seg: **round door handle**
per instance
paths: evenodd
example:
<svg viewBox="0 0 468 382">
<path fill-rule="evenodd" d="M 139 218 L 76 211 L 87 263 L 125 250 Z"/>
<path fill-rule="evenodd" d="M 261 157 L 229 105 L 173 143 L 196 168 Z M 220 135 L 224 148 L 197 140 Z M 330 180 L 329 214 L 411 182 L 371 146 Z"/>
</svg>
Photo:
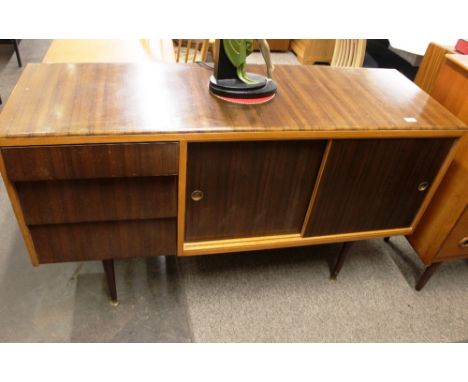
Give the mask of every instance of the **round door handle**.
<svg viewBox="0 0 468 382">
<path fill-rule="evenodd" d="M 463 238 L 459 241 L 458 246 L 461 248 L 467 248 L 468 246 L 468 237 L 465 237 Z"/>
<path fill-rule="evenodd" d="M 422 181 L 424 182 L 419 183 L 418 188 L 418 190 L 422 192 L 423 191 L 424 191 L 428 188 L 429 184 L 430 183 L 426 181 Z"/>
<path fill-rule="evenodd" d="M 196 190 L 191 193 L 191 199 L 194 201 L 199 201 L 203 199 L 204 195 L 203 191 L 199 190 Z"/>
</svg>

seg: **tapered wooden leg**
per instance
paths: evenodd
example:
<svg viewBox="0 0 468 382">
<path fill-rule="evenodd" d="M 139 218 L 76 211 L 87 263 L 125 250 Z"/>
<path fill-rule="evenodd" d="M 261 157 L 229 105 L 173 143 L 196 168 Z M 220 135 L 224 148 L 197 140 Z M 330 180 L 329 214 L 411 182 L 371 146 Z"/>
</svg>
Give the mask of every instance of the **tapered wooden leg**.
<svg viewBox="0 0 468 382">
<path fill-rule="evenodd" d="M 419 292 L 426 284 L 441 264 L 441 262 L 436 262 L 427 267 L 421 276 L 415 288 Z"/>
<path fill-rule="evenodd" d="M 111 298 L 111 303 L 114 305 L 118 305 L 117 293 L 116 286 L 115 276 L 114 265 L 114 261 L 112 260 L 102 260 L 103 266 L 106 276 L 108 286 Z"/>
<path fill-rule="evenodd" d="M 386 237 L 385 236 L 384 241 L 388 243 L 390 239 L 390 237 Z"/>
<path fill-rule="evenodd" d="M 342 247 L 341 251 L 339 255 L 335 266 L 331 274 L 330 278 L 334 280 L 336 280 L 337 276 L 339 273 L 349 253 L 349 249 L 350 249 L 353 243 L 354 242 L 345 242 Z"/>
</svg>

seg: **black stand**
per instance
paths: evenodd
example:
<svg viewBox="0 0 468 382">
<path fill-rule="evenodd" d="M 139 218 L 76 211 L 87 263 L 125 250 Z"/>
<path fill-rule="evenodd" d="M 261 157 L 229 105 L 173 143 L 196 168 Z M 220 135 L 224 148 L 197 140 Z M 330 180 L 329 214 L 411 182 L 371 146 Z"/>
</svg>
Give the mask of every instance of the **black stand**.
<svg viewBox="0 0 468 382">
<path fill-rule="evenodd" d="M 276 83 L 272 80 L 256 74 L 248 73 L 249 78 L 257 82 L 253 84 L 247 84 L 238 79 L 236 67 L 231 63 L 224 50 L 223 39 L 215 41 L 218 45 L 216 50 L 219 57 L 215 57 L 215 63 L 214 74 L 210 77 L 209 89 L 213 94 L 224 98 L 233 99 L 256 99 L 269 97 L 275 95 L 277 88 Z"/>
</svg>

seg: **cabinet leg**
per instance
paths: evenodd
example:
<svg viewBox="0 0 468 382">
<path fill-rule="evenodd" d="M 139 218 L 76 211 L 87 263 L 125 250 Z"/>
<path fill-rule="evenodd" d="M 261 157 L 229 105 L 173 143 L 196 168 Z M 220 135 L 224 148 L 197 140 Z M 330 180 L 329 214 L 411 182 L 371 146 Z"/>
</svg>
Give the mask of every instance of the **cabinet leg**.
<svg viewBox="0 0 468 382">
<path fill-rule="evenodd" d="M 343 245 L 339 255 L 335 266 L 331 274 L 330 278 L 334 280 L 336 280 L 337 277 L 345 261 L 348 256 L 350 247 L 352 246 L 353 242 L 345 242 Z"/>
<path fill-rule="evenodd" d="M 385 236 L 384 241 L 388 243 L 390 239 L 390 237 L 386 237 Z"/>
<path fill-rule="evenodd" d="M 419 279 L 416 285 L 415 290 L 419 291 L 423 288 L 441 264 L 441 262 L 436 262 L 427 267 Z"/>
<path fill-rule="evenodd" d="M 115 277 L 114 262 L 113 260 L 103 260 L 102 262 L 103 266 L 106 276 L 108 286 L 111 298 L 111 304 L 116 306 L 118 303 L 116 285 Z"/>
</svg>

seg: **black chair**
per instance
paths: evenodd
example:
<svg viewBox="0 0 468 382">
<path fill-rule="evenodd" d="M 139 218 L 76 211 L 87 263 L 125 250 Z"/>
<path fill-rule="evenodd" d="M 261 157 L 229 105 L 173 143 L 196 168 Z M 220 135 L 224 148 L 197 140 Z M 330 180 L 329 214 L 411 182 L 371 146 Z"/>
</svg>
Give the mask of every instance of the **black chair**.
<svg viewBox="0 0 468 382">
<path fill-rule="evenodd" d="M 395 68 L 411 80 L 414 80 L 418 67 L 413 66 L 408 62 L 389 49 L 390 44 L 388 39 L 367 39 L 366 58 L 371 60 L 373 65 L 367 65 L 375 68 L 375 66 L 383 68 Z M 367 66 L 366 61 L 364 66 Z"/>
</svg>

